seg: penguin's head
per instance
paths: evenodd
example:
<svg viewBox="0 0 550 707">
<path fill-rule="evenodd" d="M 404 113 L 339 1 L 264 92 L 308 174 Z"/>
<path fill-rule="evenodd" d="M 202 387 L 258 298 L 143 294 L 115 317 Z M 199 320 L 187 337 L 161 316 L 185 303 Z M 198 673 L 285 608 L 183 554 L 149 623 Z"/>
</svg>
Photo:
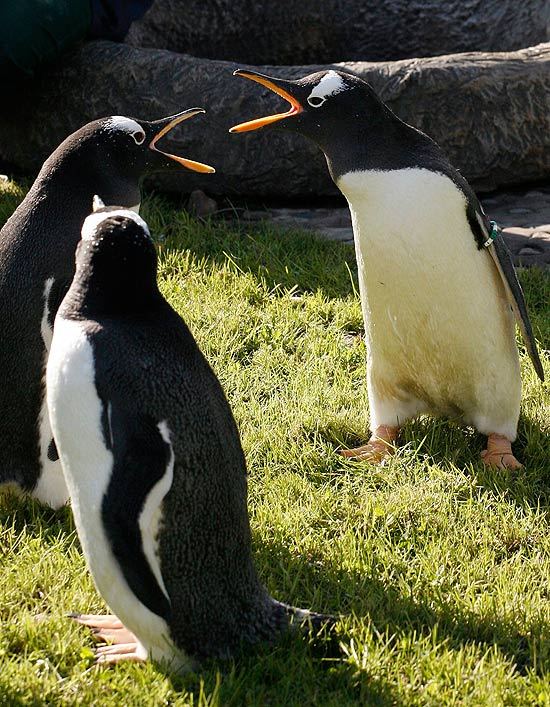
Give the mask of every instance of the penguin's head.
<svg viewBox="0 0 550 707">
<path fill-rule="evenodd" d="M 199 108 L 193 108 L 152 122 L 123 116 L 112 116 L 92 121 L 70 135 L 52 154 L 44 164 L 42 171 L 43 176 L 50 178 L 59 171 L 64 172 L 71 183 L 85 185 L 86 200 L 91 199 L 90 188 L 100 190 L 110 203 L 124 203 L 128 206 L 136 204 L 139 199 L 138 185 L 142 177 L 153 172 L 184 168 L 198 172 L 211 173 L 215 171 L 213 167 L 172 153 L 163 149 L 163 143 L 169 132 L 182 122 L 205 111 Z"/>
<path fill-rule="evenodd" d="M 93 202 L 93 211 L 85 220 L 82 227 L 81 238 L 76 251 L 76 273 L 71 288 L 81 296 L 85 292 L 87 304 L 92 302 L 95 307 L 107 305 L 108 309 L 132 309 L 143 305 L 152 295 L 155 299 L 159 296 L 156 281 L 157 255 L 147 223 L 134 211 L 121 206 L 105 206 L 100 197 L 95 196 Z"/>
<path fill-rule="evenodd" d="M 288 101 L 290 105 L 289 110 L 242 123 L 231 128 L 229 132 L 238 133 L 254 130 L 275 123 L 277 127 L 296 131 L 315 141 L 327 154 L 338 139 L 357 130 L 368 130 L 369 119 L 375 118 L 378 109 L 383 105 L 369 85 L 357 76 L 334 70 L 320 71 L 296 80 L 290 80 L 265 76 L 254 71 L 238 69 L 233 73 L 261 84 Z"/>
<path fill-rule="evenodd" d="M 186 158 L 161 149 L 159 145 L 167 134 L 182 122 L 198 114 L 205 113 L 204 109 L 198 108 L 192 108 L 174 115 L 153 121 L 148 121 L 121 116 L 113 116 L 100 120 L 101 137 L 107 142 L 111 158 L 128 169 L 144 174 L 151 172 L 169 169 L 176 165 L 180 165 L 190 170 L 205 173 L 212 173 L 216 170 L 209 165 Z"/>
</svg>

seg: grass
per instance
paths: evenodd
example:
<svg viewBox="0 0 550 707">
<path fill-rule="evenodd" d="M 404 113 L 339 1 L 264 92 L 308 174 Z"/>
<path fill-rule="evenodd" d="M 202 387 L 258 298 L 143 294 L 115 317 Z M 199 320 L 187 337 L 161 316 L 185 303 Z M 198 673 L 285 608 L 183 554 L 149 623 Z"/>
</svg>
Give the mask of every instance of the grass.
<svg viewBox="0 0 550 707">
<path fill-rule="evenodd" d="M 400 451 L 385 468 L 347 462 L 335 453 L 339 445 L 353 445 L 365 439 L 368 420 L 361 310 L 357 295 L 354 252 L 344 244 L 319 242 L 306 233 L 282 233 L 266 227 L 230 229 L 222 223 L 194 221 L 158 197 L 149 195 L 142 210 L 159 242 L 161 291 L 186 320 L 224 386 L 240 428 L 249 470 L 249 504 L 255 557 L 262 579 L 274 596 L 294 604 L 341 615 L 336 656 L 326 655 L 299 639 L 233 661 L 208 663 L 200 673 L 170 678 L 153 664 L 95 668 L 91 636 L 64 616 L 71 611 L 106 611 L 87 572 L 69 509 L 55 512 L 7 494 L 0 502 L 0 610 L 0 705 L 84 705 L 273 706 L 432 705 L 451 706 L 550 705 L 550 535 L 548 531 L 550 491 L 550 399 L 523 353 L 524 397 L 516 453 L 527 464 L 519 474 L 487 471 L 478 460 L 483 439 L 446 421 L 422 419 L 406 426 Z M 541 348 L 550 349 L 550 276 L 534 269 L 520 273 Z M 0 216 L 6 217 L 24 192 L 11 182 L 0 192 Z M 543 356 L 548 377 L 550 373 L 547 352 Z"/>
</svg>

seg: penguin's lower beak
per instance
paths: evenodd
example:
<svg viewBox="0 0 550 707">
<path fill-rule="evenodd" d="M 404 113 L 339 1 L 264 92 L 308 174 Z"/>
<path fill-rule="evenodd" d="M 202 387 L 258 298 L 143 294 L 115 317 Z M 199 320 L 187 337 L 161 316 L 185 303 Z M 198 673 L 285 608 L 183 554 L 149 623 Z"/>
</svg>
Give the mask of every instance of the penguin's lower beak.
<svg viewBox="0 0 550 707">
<path fill-rule="evenodd" d="M 175 115 L 164 118 L 150 123 L 153 128 L 158 130 L 149 144 L 150 149 L 160 153 L 189 169 L 194 171 L 206 173 L 214 173 L 215 169 L 209 165 L 184 158 L 161 150 L 156 147 L 157 142 L 177 125 L 186 120 L 198 114 L 207 112 L 201 108 L 191 108 Z"/>
<path fill-rule="evenodd" d="M 265 86 L 288 101 L 292 107 L 286 112 L 267 116 L 239 124 L 230 128 L 229 133 L 237 133 L 249 131 L 257 129 L 278 121 L 297 115 L 305 110 L 298 100 L 289 92 L 292 82 L 281 79 L 269 77 L 263 75 L 252 71 L 237 69 L 233 74 L 250 79 Z"/>
</svg>

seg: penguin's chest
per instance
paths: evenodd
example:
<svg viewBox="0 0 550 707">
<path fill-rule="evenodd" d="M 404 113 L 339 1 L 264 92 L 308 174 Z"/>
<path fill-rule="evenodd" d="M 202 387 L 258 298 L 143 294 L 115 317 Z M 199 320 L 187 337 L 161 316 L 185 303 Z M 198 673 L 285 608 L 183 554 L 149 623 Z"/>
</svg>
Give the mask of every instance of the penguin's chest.
<svg viewBox="0 0 550 707">
<path fill-rule="evenodd" d="M 513 337 L 513 328 L 502 285 L 487 253 L 478 250 L 467 220 L 465 197 L 452 181 L 443 175 L 424 169 L 406 169 L 391 171 L 370 171 L 349 173 L 339 178 L 338 185 L 348 200 L 352 217 L 367 348 L 371 363 L 383 362 L 389 376 L 412 382 L 419 375 L 432 375 L 436 387 L 445 379 L 476 366 L 476 358 L 498 346 L 503 339 Z"/>
</svg>

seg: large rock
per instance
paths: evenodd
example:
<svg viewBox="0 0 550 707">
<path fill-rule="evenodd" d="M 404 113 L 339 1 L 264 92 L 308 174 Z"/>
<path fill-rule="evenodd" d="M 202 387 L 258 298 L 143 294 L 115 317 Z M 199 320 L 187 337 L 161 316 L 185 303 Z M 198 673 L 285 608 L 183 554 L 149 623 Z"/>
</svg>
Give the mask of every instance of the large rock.
<svg viewBox="0 0 550 707">
<path fill-rule="evenodd" d="M 68 134 L 86 122 L 104 115 L 119 114 L 152 119 L 192 106 L 205 106 L 208 115 L 185 122 L 165 139 L 167 149 L 217 166 L 216 175 L 200 175 L 181 169 L 156 179 L 155 185 L 188 193 L 198 188 L 213 194 L 282 197 L 336 194 L 320 150 L 298 135 L 267 129 L 245 135 L 228 135 L 230 125 L 280 109 L 283 101 L 259 85 L 231 75 L 237 64 L 197 58 L 170 52 L 99 41 L 87 43 L 68 57 L 56 68 L 48 70 L 18 97 L 0 104 L 0 158 L 29 171 L 36 171 L 45 157 Z M 543 178 L 550 176 L 550 43 L 514 52 L 493 54 L 475 53 L 378 63 L 355 62 L 317 66 L 276 67 L 270 66 L 252 67 L 269 74 L 295 78 L 328 66 L 357 74 L 372 83 L 381 96 L 400 117 L 428 133 L 440 143 L 456 166 L 474 185 L 488 187 Z"/>
<path fill-rule="evenodd" d="M 385 61 L 471 51 L 511 51 L 550 40 L 550 3 L 546 0 L 408 0 L 380 0 L 368 2 L 361 0 L 278 0 L 274 2 L 243 0 L 156 0 L 146 15 L 132 26 L 127 41 L 135 46 L 160 48 L 201 57 L 259 64 L 297 65 L 311 63 L 343 61 Z"/>
</svg>

